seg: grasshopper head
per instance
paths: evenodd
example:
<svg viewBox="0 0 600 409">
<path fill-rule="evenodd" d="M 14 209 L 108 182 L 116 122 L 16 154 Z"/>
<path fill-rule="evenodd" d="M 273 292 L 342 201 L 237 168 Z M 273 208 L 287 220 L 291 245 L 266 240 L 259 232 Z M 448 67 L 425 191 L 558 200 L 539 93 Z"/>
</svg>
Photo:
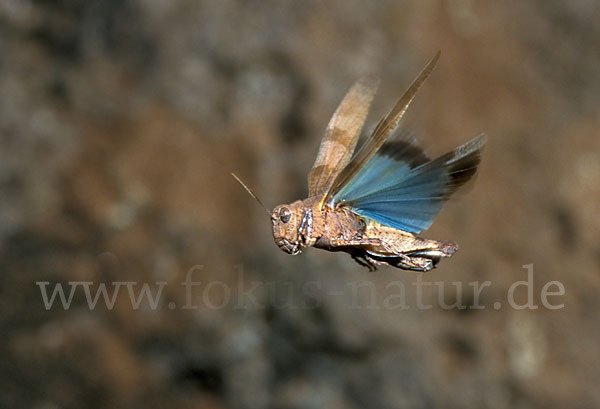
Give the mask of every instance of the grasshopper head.
<svg viewBox="0 0 600 409">
<path fill-rule="evenodd" d="M 303 218 L 303 212 L 299 201 L 291 204 L 286 204 L 275 207 L 271 215 L 274 240 L 281 249 L 286 252 L 294 255 L 300 253 L 300 229 Z"/>
</svg>

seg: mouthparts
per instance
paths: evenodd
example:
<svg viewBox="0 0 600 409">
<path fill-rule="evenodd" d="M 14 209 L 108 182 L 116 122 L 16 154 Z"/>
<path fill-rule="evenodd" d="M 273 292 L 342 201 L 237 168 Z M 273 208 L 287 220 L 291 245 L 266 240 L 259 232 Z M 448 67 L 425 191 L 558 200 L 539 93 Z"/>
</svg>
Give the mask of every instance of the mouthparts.
<svg viewBox="0 0 600 409">
<path fill-rule="evenodd" d="M 298 242 L 294 243 L 292 243 L 286 239 L 281 239 L 276 242 L 276 243 L 280 249 L 281 249 L 287 253 L 294 255 L 298 254 L 302 251 Z"/>
</svg>

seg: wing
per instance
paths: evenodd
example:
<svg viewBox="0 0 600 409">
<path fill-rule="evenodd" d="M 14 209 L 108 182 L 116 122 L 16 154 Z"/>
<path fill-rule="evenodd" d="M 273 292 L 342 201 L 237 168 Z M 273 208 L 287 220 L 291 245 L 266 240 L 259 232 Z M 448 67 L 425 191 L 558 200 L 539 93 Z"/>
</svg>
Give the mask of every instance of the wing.
<svg viewBox="0 0 600 409">
<path fill-rule="evenodd" d="M 326 193 L 331 186 L 335 178 L 348 163 L 355 149 L 361 130 L 377 88 L 378 81 L 369 77 L 364 77 L 355 83 L 346 95 L 336 110 L 327 127 L 326 133 L 321 143 L 317 157 L 308 176 L 309 197 Z"/>
<path fill-rule="evenodd" d="M 397 102 L 393 108 L 381 121 L 377 126 L 370 137 L 360 149 L 354 157 L 335 179 L 325 197 L 323 202 L 328 203 L 336 194 L 340 189 L 348 183 L 375 154 L 381 147 L 389 136 L 393 133 L 402 117 L 410 104 L 419 88 L 432 71 L 441 53 L 438 51 L 413 82 L 406 92 Z"/>
<path fill-rule="evenodd" d="M 482 134 L 452 151 L 430 162 L 418 147 L 388 143 L 361 169 L 355 177 L 337 193 L 333 200 L 336 206 L 341 205 L 351 207 L 353 212 L 382 224 L 416 234 L 430 227 L 444 203 L 456 189 L 468 181 L 475 173 L 481 157 L 481 150 L 485 143 L 487 137 Z"/>
<path fill-rule="evenodd" d="M 334 202 L 339 203 L 369 195 L 374 192 L 382 190 L 394 185 L 407 176 L 412 169 L 430 161 L 426 154 L 416 144 L 416 139 L 412 134 L 404 133 L 397 140 L 387 141 L 372 159 L 361 169 L 359 173 L 334 196 Z"/>
</svg>

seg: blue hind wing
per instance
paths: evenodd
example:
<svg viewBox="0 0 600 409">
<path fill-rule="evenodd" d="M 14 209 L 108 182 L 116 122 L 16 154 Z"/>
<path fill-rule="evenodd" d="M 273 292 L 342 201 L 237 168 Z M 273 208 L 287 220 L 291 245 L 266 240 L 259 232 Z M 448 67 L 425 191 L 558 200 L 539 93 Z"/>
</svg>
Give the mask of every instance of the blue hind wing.
<svg viewBox="0 0 600 409">
<path fill-rule="evenodd" d="M 385 225 L 416 234 L 430 227 L 445 202 L 456 189 L 470 179 L 475 172 L 480 160 L 480 153 L 485 141 L 485 135 L 481 135 L 431 162 L 420 149 L 406 141 L 391 142 L 385 145 L 359 172 L 355 177 L 334 196 L 334 204 L 351 207 L 356 214 Z"/>
</svg>

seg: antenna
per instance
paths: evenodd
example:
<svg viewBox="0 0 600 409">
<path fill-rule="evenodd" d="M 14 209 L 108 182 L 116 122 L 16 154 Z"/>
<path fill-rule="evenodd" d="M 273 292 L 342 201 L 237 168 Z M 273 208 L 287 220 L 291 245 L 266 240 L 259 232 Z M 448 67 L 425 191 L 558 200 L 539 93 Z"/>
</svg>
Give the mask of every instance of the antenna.
<svg viewBox="0 0 600 409">
<path fill-rule="evenodd" d="M 254 193 L 237 175 L 233 173 L 230 174 L 244 187 L 244 189 L 265 209 L 265 210 L 267 214 L 271 217 L 271 213 L 267 208 L 262 202 Z"/>
</svg>

